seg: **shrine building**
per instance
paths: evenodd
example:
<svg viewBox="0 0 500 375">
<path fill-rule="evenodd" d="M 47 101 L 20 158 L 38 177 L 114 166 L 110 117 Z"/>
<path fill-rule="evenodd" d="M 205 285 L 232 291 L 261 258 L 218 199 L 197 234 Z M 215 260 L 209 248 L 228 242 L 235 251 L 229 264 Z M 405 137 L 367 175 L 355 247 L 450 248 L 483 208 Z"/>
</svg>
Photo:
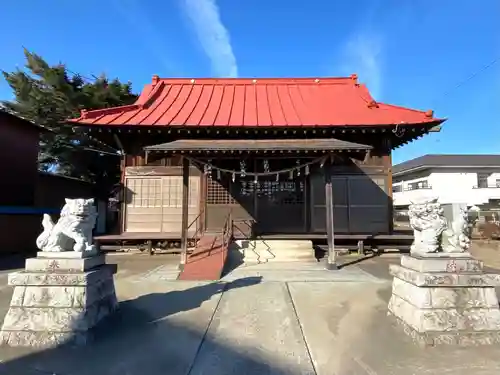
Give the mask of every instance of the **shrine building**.
<svg viewBox="0 0 500 375">
<path fill-rule="evenodd" d="M 122 152 L 122 176 L 123 190 L 120 226 L 117 232 L 108 234 L 108 240 L 142 240 L 151 247 L 170 239 L 181 238 L 184 253 L 190 240 L 201 242 L 204 236 L 218 237 L 219 247 L 226 247 L 234 239 L 275 239 L 324 240 L 329 246 L 329 263 L 334 262 L 334 245 L 337 238 L 363 238 L 393 235 L 391 151 L 432 131 L 439 131 L 443 119 L 436 118 L 431 110 L 421 111 L 375 101 L 364 84 L 359 83 L 356 75 L 338 78 L 256 78 L 212 79 L 160 78 L 154 75 L 151 83 L 146 85 L 135 103 L 127 106 L 82 112 L 80 117 L 68 121 Z"/>
</svg>

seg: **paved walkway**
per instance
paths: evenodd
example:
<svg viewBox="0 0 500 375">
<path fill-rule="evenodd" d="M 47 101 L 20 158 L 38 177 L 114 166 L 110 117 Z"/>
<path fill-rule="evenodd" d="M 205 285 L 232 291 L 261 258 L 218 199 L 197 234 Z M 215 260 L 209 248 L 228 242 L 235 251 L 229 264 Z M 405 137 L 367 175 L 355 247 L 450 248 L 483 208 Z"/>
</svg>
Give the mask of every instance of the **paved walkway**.
<svg viewBox="0 0 500 375">
<path fill-rule="evenodd" d="M 131 257 L 115 258 L 121 269 L 115 281 L 121 310 L 99 329 L 97 341 L 93 346 L 76 349 L 63 348 L 38 352 L 26 349 L 0 348 L 0 374 L 33 375 L 53 374 L 62 375 L 161 375 L 224 375 L 228 374 L 249 375 L 314 375 L 365 375 L 458 374 L 491 375 L 500 373 L 500 349 L 496 347 L 471 348 L 463 349 L 448 347 L 421 349 L 414 345 L 385 314 L 391 285 L 387 272 L 388 263 L 397 262 L 397 258 L 375 258 L 346 268 L 336 273 L 324 273 L 313 265 L 264 266 L 259 268 L 238 270 L 221 283 L 201 283 L 170 281 L 157 275 L 169 275 L 177 261 L 159 256 L 135 260 Z M 3 315 L 10 298 L 8 289 L 0 290 L 0 308 Z M 307 274 L 315 276 L 315 281 L 305 280 Z"/>
</svg>

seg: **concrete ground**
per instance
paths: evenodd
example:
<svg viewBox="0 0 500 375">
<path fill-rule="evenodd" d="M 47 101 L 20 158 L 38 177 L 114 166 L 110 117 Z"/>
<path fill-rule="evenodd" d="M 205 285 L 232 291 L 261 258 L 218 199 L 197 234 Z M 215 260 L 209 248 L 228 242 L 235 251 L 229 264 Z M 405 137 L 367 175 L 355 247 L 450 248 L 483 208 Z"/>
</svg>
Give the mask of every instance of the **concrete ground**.
<svg viewBox="0 0 500 375">
<path fill-rule="evenodd" d="M 304 375 L 308 374 L 331 375 L 365 375 L 458 374 L 491 375 L 500 373 L 500 347 L 462 348 L 450 347 L 418 348 L 387 315 L 387 305 L 390 294 L 391 281 L 387 271 L 389 264 L 398 262 L 397 255 L 371 258 L 336 271 L 324 271 L 320 264 L 281 264 L 243 267 L 235 270 L 218 283 L 173 282 L 177 260 L 175 256 L 117 255 L 108 256 L 108 261 L 117 263 L 116 289 L 120 302 L 120 310 L 98 328 L 96 344 L 80 348 L 64 348 L 42 351 L 4 347 L 0 348 L 0 374 L 31 375 L 53 374 L 62 375 L 154 375 L 158 374 L 223 375 L 227 374 L 250 375 Z M 0 314 L 2 319 L 8 307 L 12 290 L 6 286 L 6 271 L 0 271 Z"/>
</svg>

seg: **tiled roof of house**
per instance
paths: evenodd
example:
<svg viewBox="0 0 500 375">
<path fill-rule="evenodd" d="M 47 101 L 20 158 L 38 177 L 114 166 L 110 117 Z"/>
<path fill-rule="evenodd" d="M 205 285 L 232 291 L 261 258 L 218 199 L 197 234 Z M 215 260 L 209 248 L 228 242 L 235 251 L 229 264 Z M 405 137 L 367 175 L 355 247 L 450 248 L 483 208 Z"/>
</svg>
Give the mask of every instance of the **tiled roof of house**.
<svg viewBox="0 0 500 375">
<path fill-rule="evenodd" d="M 491 167 L 500 167 L 500 154 L 482 154 L 469 155 L 463 154 L 428 154 L 393 166 L 392 171 L 394 175 L 408 173 L 412 171 L 438 167 L 439 168 L 449 167 L 454 168 L 465 167 L 463 168 L 480 167 L 486 168 Z"/>
</svg>

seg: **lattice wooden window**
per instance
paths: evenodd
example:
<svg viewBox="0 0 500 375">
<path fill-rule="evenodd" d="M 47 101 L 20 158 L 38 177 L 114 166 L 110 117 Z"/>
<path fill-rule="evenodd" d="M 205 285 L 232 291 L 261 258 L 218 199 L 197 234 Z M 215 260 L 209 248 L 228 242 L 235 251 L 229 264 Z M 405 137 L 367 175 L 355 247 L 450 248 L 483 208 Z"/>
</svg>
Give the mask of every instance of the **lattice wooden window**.
<svg viewBox="0 0 500 375">
<path fill-rule="evenodd" d="M 183 187 L 182 176 L 167 176 L 163 178 L 163 207 L 178 208 L 182 208 L 182 203 Z M 190 177 L 188 197 L 188 207 L 197 207 L 199 200 L 199 179 L 197 180 L 196 178 Z"/>
<path fill-rule="evenodd" d="M 236 204 L 235 199 L 231 195 L 229 191 L 231 182 L 227 181 L 222 182 L 222 183 L 209 177 L 207 180 L 207 204 L 218 205 L 227 205 Z"/>
<path fill-rule="evenodd" d="M 150 179 L 152 178 L 145 179 L 140 178 L 136 179 L 127 179 L 127 187 L 131 194 L 131 199 L 129 205 L 133 207 L 161 207 L 162 202 L 161 191 L 161 179 Z"/>
<path fill-rule="evenodd" d="M 167 176 L 169 177 L 164 177 L 163 182 L 163 206 L 165 207 L 182 208 L 182 177 L 174 176 Z"/>
</svg>

